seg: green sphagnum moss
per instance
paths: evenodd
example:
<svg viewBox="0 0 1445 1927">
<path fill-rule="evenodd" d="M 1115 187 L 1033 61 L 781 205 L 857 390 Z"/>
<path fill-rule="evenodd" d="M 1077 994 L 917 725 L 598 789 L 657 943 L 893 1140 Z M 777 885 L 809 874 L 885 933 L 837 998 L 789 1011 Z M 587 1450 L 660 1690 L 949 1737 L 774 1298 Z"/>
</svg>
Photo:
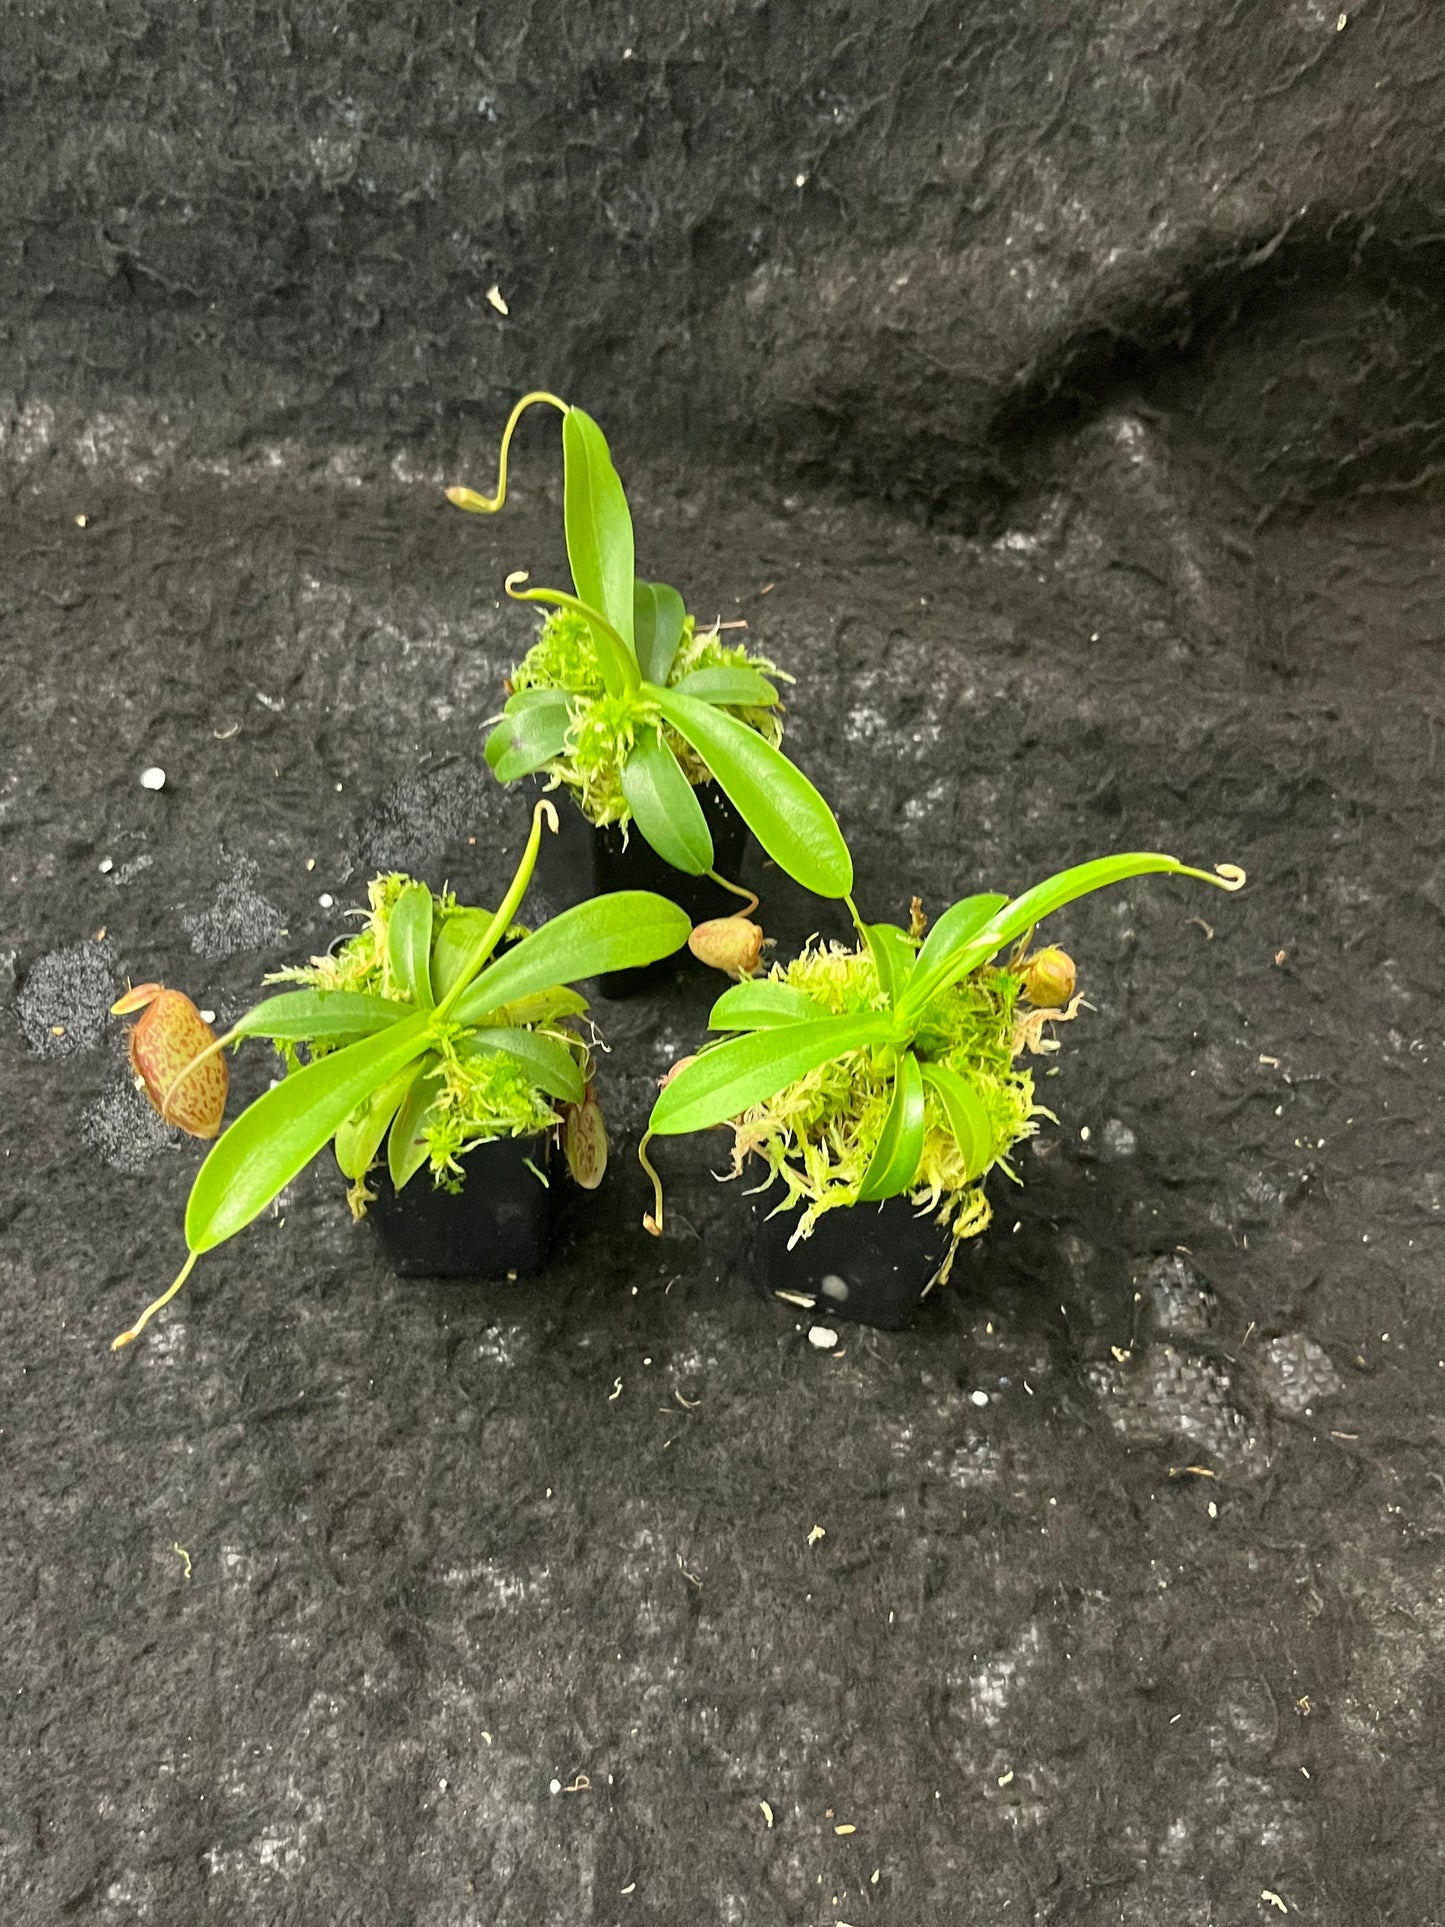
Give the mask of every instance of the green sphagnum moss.
<svg viewBox="0 0 1445 1927">
<path fill-rule="evenodd" d="M 598 827 L 614 823 L 626 830 L 632 815 L 622 790 L 621 772 L 642 728 L 658 730 L 694 786 L 711 780 L 711 772 L 685 741 L 663 722 L 654 705 L 607 696 L 591 630 L 583 616 L 561 609 L 544 620 L 537 640 L 510 677 L 512 691 L 558 689 L 575 697 L 565 752 L 542 767 L 570 791 L 587 819 Z M 783 684 L 793 680 L 766 658 L 724 641 L 716 630 L 697 631 L 695 619 L 688 614 L 668 684 L 696 670 L 747 667 Z M 777 748 L 783 738 L 782 707 L 721 706 Z"/>
<path fill-rule="evenodd" d="M 916 1180 L 907 1193 L 918 1210 L 932 1214 L 950 1231 L 951 1244 L 935 1282 L 947 1282 L 960 1242 L 984 1232 L 993 1217 L 983 1181 L 994 1167 L 1018 1183 L 1008 1157 L 1016 1145 L 1036 1134 L 1038 1119 L 1054 1115 L 1035 1101 L 1033 1075 L 1017 1061 L 1020 1049 L 1053 1049 L 1042 1036 L 1042 1021 L 1066 1021 L 1075 1010 L 1019 1011 L 1020 979 L 1014 969 L 987 967 L 933 998 L 914 1043 L 919 1057 L 964 1076 L 985 1105 L 994 1133 L 986 1167 L 972 1178 L 934 1090 L 927 1091 L 925 1137 Z M 760 1190 L 775 1182 L 784 1188 L 774 1214 L 803 1206 L 790 1246 L 808 1237 L 824 1212 L 856 1204 L 862 1178 L 877 1147 L 893 1096 L 895 1056 L 888 1048 L 851 1052 L 810 1072 L 736 1120 L 732 1175 L 741 1175 L 750 1156 L 759 1159 L 768 1171 Z M 872 955 L 865 949 L 815 941 L 790 963 L 772 967 L 770 979 L 803 990 L 835 1017 L 887 1009 Z"/>
</svg>

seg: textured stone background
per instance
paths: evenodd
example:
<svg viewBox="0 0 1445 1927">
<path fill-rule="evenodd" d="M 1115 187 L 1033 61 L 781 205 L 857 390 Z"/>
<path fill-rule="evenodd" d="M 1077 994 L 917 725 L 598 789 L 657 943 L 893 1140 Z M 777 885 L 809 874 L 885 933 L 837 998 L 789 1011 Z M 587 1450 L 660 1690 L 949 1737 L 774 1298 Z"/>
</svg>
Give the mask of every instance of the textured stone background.
<svg viewBox="0 0 1445 1927">
<path fill-rule="evenodd" d="M 1200 9 L 1171 0 L 940 5 L 937 0 L 665 0 L 582 8 L 541 0 L 405 7 L 392 0 L 257 0 L 237 5 L 33 0 L 10 18 L 0 94 L 0 381 L 14 462 L 72 450 L 84 461 L 174 464 L 178 451 L 234 462 L 298 440 L 318 460 L 338 440 L 404 460 L 423 442 L 466 447 L 526 385 L 558 385 L 642 443 L 683 435 L 694 462 L 725 451 L 977 517 L 996 511 L 1031 470 L 1032 442 L 1118 386 L 1157 380 L 1181 439 L 1260 506 L 1401 483 L 1439 467 L 1444 364 L 1435 294 L 1445 257 L 1445 42 L 1429 0 L 1277 0 Z"/>
<path fill-rule="evenodd" d="M 8 21 L 0 137 L 4 519 L 0 519 L 0 1068 L 0 1536 L 0 1911 L 7 1921 L 359 1923 L 364 1927 L 999 1922 L 1198 1927 L 1289 1915 L 1330 1927 L 1439 1918 L 1442 1605 L 1441 952 L 1439 236 L 1443 26 L 1421 6 L 1309 7 L 922 8 L 452 9 L 47 5 Z M 799 679 L 790 738 L 855 841 L 863 906 L 893 914 L 1114 848 L 1157 846 L 1250 869 L 1245 895 L 1142 882 L 1058 918 L 1094 1007 L 1066 1036 L 1047 1130 L 952 1287 L 899 1339 L 849 1330 L 829 1356 L 743 1285 L 743 1199 L 710 1178 L 708 1144 L 669 1146 L 672 1235 L 647 1243 L 629 1154 L 658 1069 L 696 1037 L 708 986 L 600 1009 L 617 1162 L 596 1200 L 571 1204 L 552 1276 L 496 1294 L 391 1281 L 321 1168 L 198 1273 L 169 1318 L 120 1359 L 107 1343 L 173 1270 L 196 1155 L 138 1106 L 107 1006 L 127 976 L 163 976 L 227 1018 L 276 964 L 320 948 L 375 866 L 400 864 L 488 897 L 510 869 L 525 813 L 479 767 L 479 728 L 531 623 L 496 597 L 507 568 L 559 569 L 554 434 L 524 437 L 515 509 L 486 525 L 452 516 L 438 485 L 487 476 L 507 401 L 540 378 L 596 409 L 630 481 L 644 562 L 703 614 L 739 615 Z M 757 871 L 784 946 L 828 918 Z M 266 1078 L 262 1055 L 238 1060 L 238 1096 Z"/>
</svg>

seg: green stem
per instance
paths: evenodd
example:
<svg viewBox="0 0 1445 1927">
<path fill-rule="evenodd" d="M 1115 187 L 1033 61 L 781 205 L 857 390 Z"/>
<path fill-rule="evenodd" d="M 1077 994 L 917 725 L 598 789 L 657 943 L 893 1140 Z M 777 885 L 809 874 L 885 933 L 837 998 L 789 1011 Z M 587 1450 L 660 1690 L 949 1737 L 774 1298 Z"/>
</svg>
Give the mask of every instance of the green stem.
<svg viewBox="0 0 1445 1927">
<path fill-rule="evenodd" d="M 191 1251 L 181 1271 L 170 1287 L 147 1307 L 135 1324 L 113 1340 L 111 1350 L 116 1351 L 132 1343 L 141 1333 L 154 1315 L 172 1300 L 186 1281 L 200 1254 L 196 1251 Z"/>
<path fill-rule="evenodd" d="M 643 686 L 634 651 L 604 614 L 571 593 L 548 588 L 518 589 L 513 585 L 528 580 L 529 571 L 515 571 L 505 578 L 504 591 L 512 599 L 552 605 L 574 611 L 586 620 L 598 645 L 599 666 L 609 695 L 636 694 Z"/>
<path fill-rule="evenodd" d="M 751 916 L 756 910 L 760 900 L 756 893 L 723 877 L 713 868 L 705 873 L 709 879 L 724 890 L 747 900 L 747 907 L 738 915 Z"/>
<path fill-rule="evenodd" d="M 649 1130 L 644 1133 L 638 1148 L 639 1161 L 652 1182 L 655 1196 L 655 1213 L 643 1215 L 644 1228 L 652 1235 L 661 1237 L 663 1230 L 663 1195 L 661 1177 L 647 1156 L 647 1147 L 654 1133 Z"/>
<path fill-rule="evenodd" d="M 565 417 L 569 411 L 568 404 L 546 391 L 531 391 L 520 399 L 512 411 L 503 433 L 500 450 L 498 482 L 495 494 L 489 498 L 465 487 L 446 490 L 448 498 L 456 505 L 472 513 L 496 513 L 503 505 L 506 498 L 508 459 L 511 440 L 522 414 L 532 405 L 542 403 L 554 406 Z"/>
<path fill-rule="evenodd" d="M 854 925 L 870 952 L 872 947 L 868 939 L 867 930 L 851 894 L 847 894 L 843 899 L 848 909 Z"/>
<path fill-rule="evenodd" d="M 512 882 L 499 908 L 471 953 L 456 980 L 436 1008 L 434 1015 L 438 1024 L 445 1021 L 456 1003 L 490 957 L 497 943 L 510 925 L 531 881 L 540 845 L 543 819 L 555 835 L 559 827 L 555 806 L 544 797 L 534 806 L 532 826 L 527 843 Z"/>
</svg>

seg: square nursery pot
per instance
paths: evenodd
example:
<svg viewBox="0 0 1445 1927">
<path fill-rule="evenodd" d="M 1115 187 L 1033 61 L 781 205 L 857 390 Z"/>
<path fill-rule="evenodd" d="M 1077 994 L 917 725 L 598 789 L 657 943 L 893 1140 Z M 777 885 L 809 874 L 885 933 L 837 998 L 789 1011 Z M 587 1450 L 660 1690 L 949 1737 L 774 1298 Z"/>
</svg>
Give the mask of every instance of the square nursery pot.
<svg viewBox="0 0 1445 1927">
<path fill-rule="evenodd" d="M 459 1194 L 436 1187 L 426 1166 L 397 1195 L 384 1165 L 370 1179 L 376 1195 L 366 1214 L 395 1274 L 405 1278 L 496 1280 L 533 1277 L 544 1268 L 550 1248 L 556 1176 L 549 1133 L 535 1136 L 498 1138 L 479 1145 L 460 1159 L 466 1175 Z M 524 1161 L 529 1159 L 551 1179 L 544 1186 Z"/>
<path fill-rule="evenodd" d="M 624 848 L 622 831 L 613 824 L 600 829 L 590 824 L 568 794 L 552 792 L 559 816 L 559 834 L 542 838 L 536 874 L 542 888 L 568 906 L 617 890 L 649 890 L 678 903 L 694 924 L 743 909 L 743 900 L 703 877 L 692 877 L 668 865 L 633 827 Z M 696 791 L 714 843 L 714 868 L 735 881 L 749 834 L 745 822 L 721 790 L 711 782 Z M 686 950 L 639 969 L 604 974 L 597 980 L 604 995 L 612 999 L 633 996 L 674 981 L 680 968 L 694 965 Z M 537 795 L 546 788 L 541 779 L 534 779 Z"/>
<path fill-rule="evenodd" d="M 809 1237 L 788 1251 L 788 1241 L 801 1215 L 797 1209 L 768 1218 L 779 1194 L 772 1190 L 753 1197 L 753 1275 L 758 1288 L 766 1297 L 789 1292 L 788 1304 L 810 1298 L 816 1313 L 890 1331 L 905 1327 L 946 1253 L 951 1233 L 927 1216 L 920 1217 L 906 1196 L 825 1212 Z"/>
</svg>

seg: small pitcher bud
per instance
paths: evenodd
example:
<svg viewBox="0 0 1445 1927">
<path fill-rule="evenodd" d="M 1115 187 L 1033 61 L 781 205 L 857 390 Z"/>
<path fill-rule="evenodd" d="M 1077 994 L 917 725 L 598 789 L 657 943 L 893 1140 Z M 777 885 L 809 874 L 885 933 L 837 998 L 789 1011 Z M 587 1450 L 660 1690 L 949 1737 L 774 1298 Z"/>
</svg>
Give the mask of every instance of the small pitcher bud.
<svg viewBox="0 0 1445 1927">
<path fill-rule="evenodd" d="M 465 486 L 453 486 L 445 490 L 446 499 L 454 506 L 470 513 L 493 513 L 500 504 L 481 495 L 477 492 Z"/>
<path fill-rule="evenodd" d="M 563 1149 L 570 1174 L 575 1182 L 585 1190 L 594 1190 L 600 1185 L 607 1166 L 608 1144 L 604 1119 L 593 1085 L 589 1081 L 583 1103 L 564 1105 Z"/>
<path fill-rule="evenodd" d="M 762 928 L 747 917 L 738 915 L 709 920 L 695 926 L 688 940 L 689 950 L 702 962 L 739 980 L 751 975 L 759 964 L 765 939 Z"/>
<path fill-rule="evenodd" d="M 214 1050 L 216 1035 L 187 995 L 152 983 L 134 987 L 111 1007 L 114 1015 L 142 1014 L 128 1036 L 128 1058 L 138 1083 L 163 1120 L 199 1138 L 214 1139 L 221 1130 L 228 1090 L 228 1069 L 222 1052 Z M 212 1050 L 199 1064 L 193 1061 Z"/>
<path fill-rule="evenodd" d="M 1067 953 L 1055 946 L 1048 946 L 1025 960 L 1022 971 L 1023 994 L 1034 1007 L 1040 1009 L 1062 1008 L 1070 1002 L 1075 990 L 1076 972 L 1074 963 Z"/>
</svg>

